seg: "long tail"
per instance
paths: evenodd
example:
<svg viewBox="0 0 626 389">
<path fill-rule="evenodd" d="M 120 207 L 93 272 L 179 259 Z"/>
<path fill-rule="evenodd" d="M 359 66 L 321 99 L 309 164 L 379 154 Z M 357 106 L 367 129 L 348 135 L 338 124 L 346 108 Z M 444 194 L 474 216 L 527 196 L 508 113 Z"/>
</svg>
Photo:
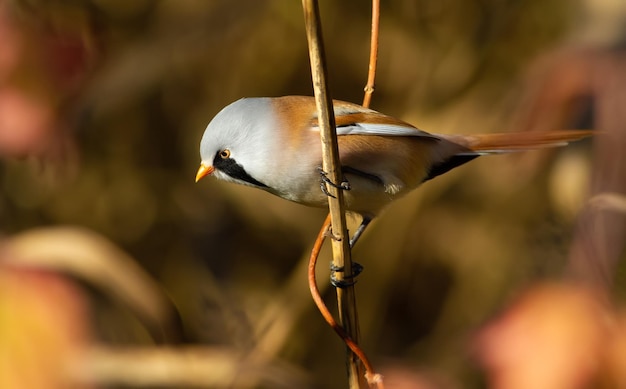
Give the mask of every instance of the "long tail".
<svg viewBox="0 0 626 389">
<path fill-rule="evenodd" d="M 535 149 L 565 146 L 570 142 L 582 139 L 592 135 L 595 131 L 583 130 L 559 130 L 561 131 L 504 133 L 472 135 L 435 135 L 448 142 L 440 143 L 439 153 L 435 155 L 424 181 L 429 180 L 450 170 L 466 163 L 482 155 L 525 151 Z"/>
<path fill-rule="evenodd" d="M 559 147 L 567 145 L 570 142 L 579 140 L 592 135 L 594 131 L 586 130 L 558 130 L 560 131 L 537 132 L 499 133 L 491 134 L 469 135 L 439 135 L 443 138 L 463 146 L 470 150 L 469 154 L 475 154 L 480 155 L 496 153 L 501 153 L 521 151 L 543 148 Z"/>
</svg>

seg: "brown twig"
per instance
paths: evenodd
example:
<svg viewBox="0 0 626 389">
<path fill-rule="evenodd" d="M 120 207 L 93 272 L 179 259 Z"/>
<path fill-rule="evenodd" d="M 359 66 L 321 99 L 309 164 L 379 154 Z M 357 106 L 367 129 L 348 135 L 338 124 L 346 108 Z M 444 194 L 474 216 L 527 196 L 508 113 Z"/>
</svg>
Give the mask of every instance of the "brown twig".
<svg viewBox="0 0 626 389">
<path fill-rule="evenodd" d="M 370 106 L 371 99 L 375 88 L 375 79 L 377 64 L 379 33 L 380 7 L 380 0 L 372 0 L 372 15 L 370 48 L 370 52 L 367 83 L 364 89 L 365 93 L 363 103 L 362 105 L 366 108 Z"/>
<path fill-rule="evenodd" d="M 318 122 L 322 147 L 322 168 L 328 179 L 337 184 L 343 180 L 341 169 L 332 100 L 328 91 L 328 85 L 319 12 L 317 0 L 302 0 L 306 31 L 309 48 L 312 78 L 318 115 Z M 343 197 L 343 190 L 337 185 L 327 185 L 328 199 L 332 229 L 333 268 L 342 270 L 334 272 L 339 283 L 345 278 L 352 275 L 352 264 Z M 336 288 L 340 323 L 350 339 L 356 342 L 359 336 L 358 319 L 356 304 L 356 298 L 353 285 L 349 285 L 344 288 Z M 359 363 L 358 357 L 352 352 L 348 352 L 347 357 L 348 377 L 350 388 L 359 388 L 362 368 Z"/>
<path fill-rule="evenodd" d="M 381 389 L 384 387 L 381 375 L 376 373 L 372 365 L 363 350 L 350 337 L 342 327 L 337 323 L 320 295 L 316 280 L 316 266 L 318 257 L 324 241 L 330 230 L 331 222 L 330 213 L 323 224 L 312 249 L 309 262 L 308 273 L 309 288 L 313 299 L 320 312 L 326 321 L 341 338 L 350 349 L 361 361 L 366 371 L 365 377 L 371 387 L 375 387 Z"/>
</svg>

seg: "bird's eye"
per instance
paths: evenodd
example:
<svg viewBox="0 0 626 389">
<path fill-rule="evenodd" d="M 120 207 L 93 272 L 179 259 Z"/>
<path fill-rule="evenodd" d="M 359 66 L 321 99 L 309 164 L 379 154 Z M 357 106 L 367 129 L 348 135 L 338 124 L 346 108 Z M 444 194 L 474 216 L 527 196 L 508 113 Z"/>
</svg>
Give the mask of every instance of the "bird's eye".
<svg viewBox="0 0 626 389">
<path fill-rule="evenodd" d="M 225 159 L 229 158 L 231 154 L 230 151 L 231 150 L 225 149 L 219 152 L 219 154 L 220 158 Z"/>
</svg>

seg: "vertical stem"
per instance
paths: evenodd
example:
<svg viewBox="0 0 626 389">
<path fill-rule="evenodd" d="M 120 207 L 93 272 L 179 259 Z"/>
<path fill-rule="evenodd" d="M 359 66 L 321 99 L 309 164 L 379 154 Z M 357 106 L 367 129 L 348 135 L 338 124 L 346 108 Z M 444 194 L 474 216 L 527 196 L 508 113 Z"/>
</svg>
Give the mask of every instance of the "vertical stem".
<svg viewBox="0 0 626 389">
<path fill-rule="evenodd" d="M 309 49 L 313 84 L 318 115 L 323 158 L 322 169 L 327 173 L 327 177 L 334 183 L 340 183 L 343 179 L 340 166 L 338 146 L 332 100 L 328 91 L 328 85 L 318 4 L 316 0 L 303 0 L 303 6 L 306 31 Z M 328 184 L 329 198 L 329 207 L 331 216 L 332 236 L 333 265 L 337 268 L 343 268 L 343 272 L 337 272 L 337 277 L 340 281 L 345 274 L 352 275 L 352 267 L 343 196 L 343 191 Z M 337 294 L 340 323 L 348 335 L 353 341 L 357 342 L 359 337 L 358 323 L 356 305 L 356 299 L 353 285 L 343 289 L 337 288 Z M 351 350 L 347 349 L 347 361 L 349 388 L 360 388 L 359 379 L 363 376 L 361 366 L 357 357 Z"/>
<path fill-rule="evenodd" d="M 371 32 L 370 53 L 368 69 L 368 76 L 367 83 L 364 89 L 365 93 L 363 103 L 362 105 L 366 108 L 370 106 L 371 99 L 375 86 L 375 77 L 376 73 L 378 52 L 379 30 L 380 8 L 380 0 L 372 0 L 372 15 Z"/>
</svg>

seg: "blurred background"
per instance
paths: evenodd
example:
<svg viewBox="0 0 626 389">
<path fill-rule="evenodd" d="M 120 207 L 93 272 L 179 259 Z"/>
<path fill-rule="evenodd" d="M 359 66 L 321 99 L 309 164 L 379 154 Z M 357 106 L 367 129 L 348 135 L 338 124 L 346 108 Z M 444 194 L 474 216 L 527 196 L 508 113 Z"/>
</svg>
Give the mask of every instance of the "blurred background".
<svg viewBox="0 0 626 389">
<path fill-rule="evenodd" d="M 312 95 L 309 62 L 300 2 L 244 0 L 86 0 L 82 1 L 0 0 L 0 388 L 132 387 L 345 388 L 345 348 L 313 306 L 306 281 L 306 260 L 327 211 L 293 204 L 263 192 L 210 179 L 193 183 L 199 160 L 199 141 L 206 124 L 225 105 L 244 96 Z M 370 228 L 352 254 L 365 268 L 356 285 L 363 347 L 392 388 L 626 387 L 626 324 L 623 307 L 626 194 L 626 7 L 622 0 L 441 1 L 389 0 L 382 3 L 379 67 L 372 107 L 434 133 L 471 133 L 593 128 L 604 133 L 561 149 L 481 158 L 434 180 L 389 208 Z M 370 3 L 361 1 L 321 2 L 332 97 L 357 103 L 362 101 L 369 56 Z M 327 285 L 329 252 L 324 250 L 318 271 L 319 283 L 331 308 L 335 292 Z"/>
</svg>

